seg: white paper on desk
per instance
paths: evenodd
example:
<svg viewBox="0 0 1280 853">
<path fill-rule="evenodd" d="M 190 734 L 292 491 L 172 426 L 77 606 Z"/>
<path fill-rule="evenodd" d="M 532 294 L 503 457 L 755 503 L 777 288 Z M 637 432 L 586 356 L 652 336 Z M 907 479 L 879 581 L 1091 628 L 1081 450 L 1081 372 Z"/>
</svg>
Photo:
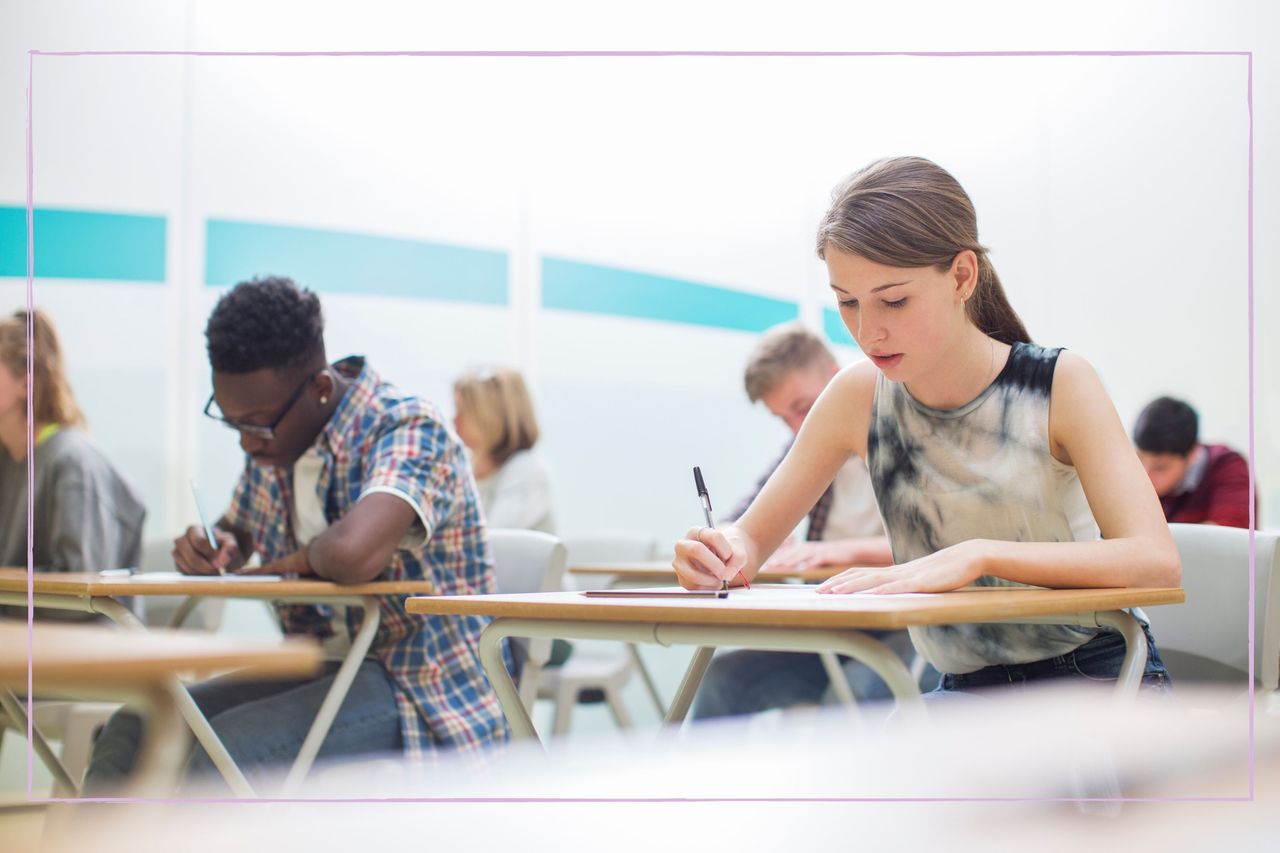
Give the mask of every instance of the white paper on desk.
<svg viewBox="0 0 1280 853">
<path fill-rule="evenodd" d="M 274 582 L 283 580 L 282 576 L 273 574 L 259 575 L 239 575 L 235 574 L 219 575 L 190 575 L 173 571 L 169 572 L 147 572 L 134 575 L 129 579 L 133 582 L 161 582 L 165 583 L 182 582 L 209 582 L 213 583 L 228 582 Z"/>
<path fill-rule="evenodd" d="M 931 597 L 937 593 L 896 593 L 888 594 L 863 592 L 851 593 L 818 593 L 814 585 L 776 584 L 758 584 L 749 589 L 738 587 L 730 589 L 730 599 L 775 600 L 792 599 L 802 596 L 819 597 L 836 601 L 851 598 L 882 598 L 886 599 Z"/>
</svg>

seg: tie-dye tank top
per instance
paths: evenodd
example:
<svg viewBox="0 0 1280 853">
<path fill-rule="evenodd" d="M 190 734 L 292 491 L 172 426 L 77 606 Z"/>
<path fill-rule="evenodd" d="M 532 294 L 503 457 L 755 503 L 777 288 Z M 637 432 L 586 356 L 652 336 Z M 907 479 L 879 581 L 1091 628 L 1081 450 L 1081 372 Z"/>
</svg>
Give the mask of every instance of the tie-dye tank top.
<svg viewBox="0 0 1280 853">
<path fill-rule="evenodd" d="M 877 377 L 866 459 L 896 564 L 903 563 L 970 539 L 1043 542 L 1093 540 L 1100 536 L 1074 467 L 1054 459 L 1049 446 L 1049 402 L 1055 366 L 1060 350 L 1016 342 L 1001 373 L 977 398 L 956 409 L 937 410 L 917 402 L 901 383 Z M 989 665 L 1026 663 L 1065 654 L 1091 639 L 1097 630 L 1053 625 L 965 624 L 911 627 L 911 638 L 918 651 L 941 672 L 967 673 Z M 985 575 L 976 582 L 982 586 L 1027 586 Z"/>
</svg>

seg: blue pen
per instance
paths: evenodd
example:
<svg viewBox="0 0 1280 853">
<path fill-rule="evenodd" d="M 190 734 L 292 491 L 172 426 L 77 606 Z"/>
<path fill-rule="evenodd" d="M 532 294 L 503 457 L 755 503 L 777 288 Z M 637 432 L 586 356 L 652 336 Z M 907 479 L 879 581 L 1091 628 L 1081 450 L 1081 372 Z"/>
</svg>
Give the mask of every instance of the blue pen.
<svg viewBox="0 0 1280 853">
<path fill-rule="evenodd" d="M 208 541 L 215 554 L 219 551 L 219 547 L 212 528 L 207 519 L 207 515 L 204 508 L 202 501 L 194 480 L 190 480 L 190 484 L 194 501 L 201 524 L 205 532 Z M 225 570 L 219 565 L 218 570 L 220 575 L 225 576 Z"/>
</svg>

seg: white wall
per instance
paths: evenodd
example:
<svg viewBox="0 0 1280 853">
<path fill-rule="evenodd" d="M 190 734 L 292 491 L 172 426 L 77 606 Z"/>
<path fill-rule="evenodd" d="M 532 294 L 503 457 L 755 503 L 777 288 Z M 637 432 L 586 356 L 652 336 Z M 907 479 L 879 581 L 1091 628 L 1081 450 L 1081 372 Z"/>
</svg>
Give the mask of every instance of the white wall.
<svg viewBox="0 0 1280 853">
<path fill-rule="evenodd" d="M 928 155 L 954 172 L 976 201 L 981 232 L 1013 301 L 1038 342 L 1069 347 L 1094 361 L 1127 424 L 1150 397 L 1175 392 L 1201 409 L 1204 437 L 1247 445 L 1247 62 L 1241 57 L 1062 57 L 894 58 L 295 58 L 37 57 L 35 68 L 36 205 L 162 214 L 170 224 L 168 275 L 164 286 L 41 280 L 35 298 L 63 328 L 76 385 L 100 441 L 147 493 L 151 535 L 169 535 L 191 519 L 186 477 L 198 476 L 211 504 L 227 493 L 240 464 L 233 435 L 197 417 L 209 389 L 200 330 L 218 291 L 204 286 L 204 220 L 242 219 L 467 245 L 511 253 L 512 305 L 503 307 L 326 293 L 330 354 L 365 351 L 383 375 L 450 408 L 449 381 L 465 365 L 484 360 L 516 361 L 533 379 L 567 534 L 605 527 L 639 527 L 668 541 L 699 517 L 687 468 L 702 464 L 720 506 L 727 506 L 778 450 L 785 432 L 741 395 L 740 370 L 753 335 L 724 329 L 539 309 L 537 258 L 547 255 L 689 279 L 795 301 L 812 323 L 829 297 L 811 237 L 833 183 L 874 157 L 903 153 Z M 0 205 L 25 202 L 22 133 L 27 48 L 141 47 L 187 49 L 456 47 L 479 43 L 457 37 L 459 21 L 419 18 L 408 28 L 290 16 L 239 4 L 104 3 L 88 8 L 6 1 L 1 32 Z M 1113 17 L 1105 37 L 1086 28 L 1041 49 L 1184 47 L 1207 32 L 1223 34 L 1213 47 L 1250 49 L 1261 36 L 1254 4 L 1188 5 L 1152 30 L 1136 15 Z M 1036 46 L 1010 26 L 960 38 L 922 20 L 910 39 L 850 27 L 826 49 L 1016 49 Z M 1275 422 L 1274 346 L 1263 334 L 1259 350 L 1257 459 L 1265 522 L 1280 525 L 1280 449 L 1264 425 Z M 1255 127 L 1259 314 L 1277 265 L 1261 226 L 1274 222 L 1274 156 Z M 791 47 L 783 29 L 730 45 L 709 28 L 698 48 Z M 506 41 L 525 47 L 560 47 L 546 33 L 502 18 Z M 1254 67 L 1254 109 L 1264 127 L 1263 87 L 1276 79 L 1260 57 Z M 672 44 L 650 29 L 645 44 L 614 36 L 580 46 L 639 48 Z M 0 304 L 21 304 L 23 280 L 0 278 Z"/>
</svg>

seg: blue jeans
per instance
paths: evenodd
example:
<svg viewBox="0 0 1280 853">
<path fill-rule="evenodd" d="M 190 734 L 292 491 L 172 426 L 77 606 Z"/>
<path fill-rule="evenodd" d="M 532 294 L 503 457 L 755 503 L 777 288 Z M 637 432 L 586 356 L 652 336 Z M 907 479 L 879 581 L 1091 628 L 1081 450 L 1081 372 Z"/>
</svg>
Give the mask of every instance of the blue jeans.
<svg viewBox="0 0 1280 853">
<path fill-rule="evenodd" d="M 338 662 L 327 663 L 323 675 L 311 680 L 254 681 L 224 677 L 191 686 L 191 695 L 249 782 L 270 775 L 295 758 L 336 673 Z M 358 754 L 402 751 L 402 739 L 396 699 L 398 690 L 381 664 L 373 660 L 363 661 L 319 751 L 318 758 L 333 758 Z M 142 719 L 126 707 L 111 717 L 95 742 L 83 785 L 86 796 L 118 796 L 124 780 L 132 773 L 142 734 Z M 196 742 L 186 764 L 185 778 L 191 782 L 221 784 L 221 777 L 203 748 Z"/>
<path fill-rule="evenodd" d="M 760 712 L 806 704 L 815 705 L 823 702 L 831 682 L 819 656 L 811 653 L 740 650 L 715 655 L 695 697 L 689 717 L 695 720 Z M 868 667 L 849 658 L 840 657 L 843 672 L 855 696 L 861 703 L 892 699 L 892 694 L 887 685 Z M 907 630 L 886 632 L 866 632 L 887 645 L 904 661 L 910 661 L 915 654 Z M 920 682 L 931 685 L 937 682 L 938 672 L 928 665 Z"/>
<path fill-rule="evenodd" d="M 1117 680 L 1126 649 L 1126 643 L 1122 635 L 1113 630 L 1102 629 L 1095 637 L 1068 654 L 1020 665 L 993 665 L 966 674 L 944 674 L 936 690 L 928 696 L 931 700 L 952 693 L 982 692 L 999 687 L 1022 686 L 1032 682 L 1045 682 L 1056 679 L 1072 679 L 1111 685 Z M 1172 680 L 1161 659 L 1149 626 L 1141 624 L 1149 647 L 1141 688 L 1143 694 L 1162 694 L 1170 691 Z"/>
</svg>

